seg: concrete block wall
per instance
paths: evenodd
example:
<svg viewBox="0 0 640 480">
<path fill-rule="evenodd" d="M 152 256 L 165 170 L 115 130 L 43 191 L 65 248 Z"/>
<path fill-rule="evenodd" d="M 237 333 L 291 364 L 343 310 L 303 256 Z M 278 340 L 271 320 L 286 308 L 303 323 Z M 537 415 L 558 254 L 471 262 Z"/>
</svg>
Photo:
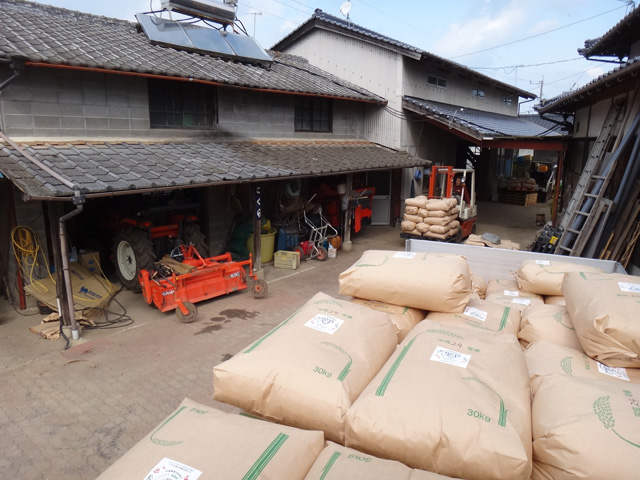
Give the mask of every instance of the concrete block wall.
<svg viewBox="0 0 640 480">
<path fill-rule="evenodd" d="M 149 115 L 146 79 L 140 78 L 67 70 L 32 68 L 25 71 L 0 93 L 0 117 L 2 128 L 8 135 L 18 137 L 67 137 L 76 138 L 99 137 L 144 137 L 149 135 Z"/>
</svg>

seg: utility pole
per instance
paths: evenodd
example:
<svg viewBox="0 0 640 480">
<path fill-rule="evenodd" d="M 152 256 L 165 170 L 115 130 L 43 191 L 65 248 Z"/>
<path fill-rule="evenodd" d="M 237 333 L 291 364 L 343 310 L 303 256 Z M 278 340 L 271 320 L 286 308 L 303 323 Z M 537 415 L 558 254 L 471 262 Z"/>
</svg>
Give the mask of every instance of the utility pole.
<svg viewBox="0 0 640 480">
<path fill-rule="evenodd" d="M 254 22 L 253 37 L 255 40 L 256 36 L 256 17 L 258 16 L 262 16 L 262 12 L 251 12 L 247 14 L 249 15 L 253 15 L 254 17 Z"/>
<path fill-rule="evenodd" d="M 530 82 L 530 84 L 535 84 L 540 86 L 540 90 L 539 99 L 542 100 L 543 96 L 544 77 L 543 75 L 541 81 L 537 82 Z"/>
</svg>

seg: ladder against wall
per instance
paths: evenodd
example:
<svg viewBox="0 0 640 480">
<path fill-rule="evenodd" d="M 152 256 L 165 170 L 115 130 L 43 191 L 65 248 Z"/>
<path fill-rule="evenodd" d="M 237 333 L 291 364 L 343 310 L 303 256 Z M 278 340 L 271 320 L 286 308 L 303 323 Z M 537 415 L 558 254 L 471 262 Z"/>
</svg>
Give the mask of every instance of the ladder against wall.
<svg viewBox="0 0 640 480">
<path fill-rule="evenodd" d="M 611 202 L 603 202 L 603 196 L 614 172 L 618 157 L 610 151 L 620 132 L 624 108 L 621 103 L 615 102 L 611 106 L 599 135 L 592 149 L 560 224 L 563 233 L 557 244 L 555 254 L 578 256 L 583 252 L 597 224 L 603 224 L 611 209 Z"/>
</svg>

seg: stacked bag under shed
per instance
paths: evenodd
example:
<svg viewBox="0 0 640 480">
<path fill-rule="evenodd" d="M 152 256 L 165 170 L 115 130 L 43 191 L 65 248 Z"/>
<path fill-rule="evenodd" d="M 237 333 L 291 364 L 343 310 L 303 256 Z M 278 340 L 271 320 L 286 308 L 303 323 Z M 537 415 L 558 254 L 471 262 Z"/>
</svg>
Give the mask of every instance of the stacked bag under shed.
<svg viewBox="0 0 640 480">
<path fill-rule="evenodd" d="M 408 234 L 443 240 L 456 235 L 459 229 L 457 200 L 455 198 L 429 199 L 425 196 L 405 199 L 405 211 L 401 228 L 402 232 Z"/>
</svg>

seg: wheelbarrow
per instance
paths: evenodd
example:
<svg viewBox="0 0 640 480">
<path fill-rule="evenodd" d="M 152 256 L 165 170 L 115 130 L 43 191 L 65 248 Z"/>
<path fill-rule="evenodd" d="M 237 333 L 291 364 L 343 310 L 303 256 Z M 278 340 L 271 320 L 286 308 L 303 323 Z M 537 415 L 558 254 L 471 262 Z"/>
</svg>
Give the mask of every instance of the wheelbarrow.
<svg viewBox="0 0 640 480">
<path fill-rule="evenodd" d="M 252 256 L 246 261 L 233 261 L 230 252 L 224 254 L 203 259 L 193 245 L 179 245 L 179 254 L 171 257 L 181 259 L 179 272 L 162 262 L 157 263 L 154 271 L 140 270 L 139 280 L 146 303 L 155 305 L 160 311 L 165 312 L 175 309 L 177 318 L 184 323 L 193 322 L 197 317 L 197 310 L 195 303 L 249 288 L 255 298 L 262 298 L 268 291 L 267 283 L 253 273 Z M 248 264 L 249 274 L 244 270 Z"/>
</svg>

